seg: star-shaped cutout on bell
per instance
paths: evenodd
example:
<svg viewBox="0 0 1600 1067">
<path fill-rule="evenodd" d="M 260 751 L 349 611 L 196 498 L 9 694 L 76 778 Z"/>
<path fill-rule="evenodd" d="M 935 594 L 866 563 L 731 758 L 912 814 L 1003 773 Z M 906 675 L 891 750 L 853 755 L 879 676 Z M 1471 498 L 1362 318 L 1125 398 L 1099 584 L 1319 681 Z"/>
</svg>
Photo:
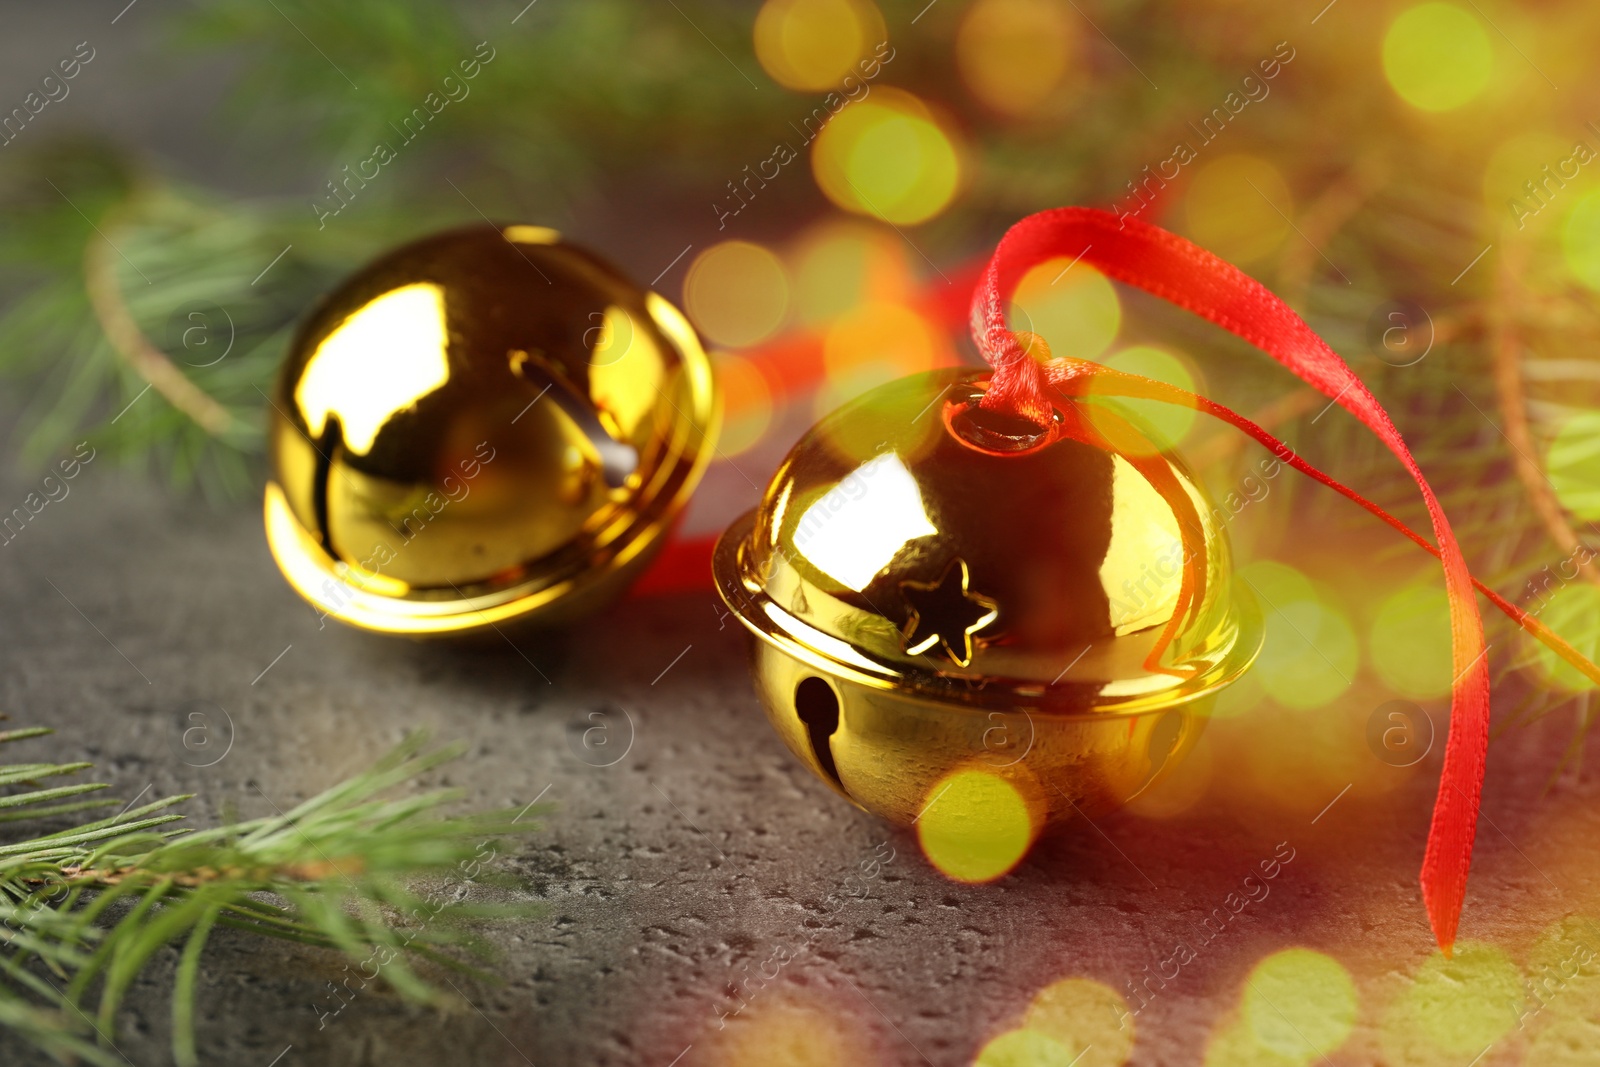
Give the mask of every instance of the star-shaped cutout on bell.
<svg viewBox="0 0 1600 1067">
<path fill-rule="evenodd" d="M 992 623 L 999 615 L 999 605 L 994 599 L 969 591 L 970 574 L 967 563 L 958 557 L 948 563 L 939 578 L 931 583 L 904 581 L 898 587 L 911 606 L 910 616 L 902 632 L 903 647 L 908 654 L 919 655 L 940 644 L 953 662 L 962 667 L 970 665 L 973 655 L 973 634 Z"/>
</svg>

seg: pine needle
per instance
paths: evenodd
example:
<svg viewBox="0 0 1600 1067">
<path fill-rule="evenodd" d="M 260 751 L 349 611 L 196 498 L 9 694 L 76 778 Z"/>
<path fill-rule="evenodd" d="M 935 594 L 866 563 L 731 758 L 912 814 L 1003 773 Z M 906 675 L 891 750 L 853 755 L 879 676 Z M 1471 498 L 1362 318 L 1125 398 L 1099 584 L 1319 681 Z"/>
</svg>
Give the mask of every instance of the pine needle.
<svg viewBox="0 0 1600 1067">
<path fill-rule="evenodd" d="M 534 829 L 510 810 L 449 817 L 441 810 L 459 796 L 448 789 L 392 798 L 385 795 L 460 755 L 458 746 L 429 750 L 422 735 L 413 735 L 367 771 L 318 794 L 286 813 L 195 831 L 171 827 L 188 795 L 169 796 L 118 814 L 0 846 L 0 1024 L 23 1036 L 45 1054 L 64 1062 L 111 1063 L 117 1012 L 137 976 L 166 946 L 182 942 L 172 996 L 173 1056 L 182 1067 L 199 1063 L 194 1031 L 197 992 L 205 945 L 217 926 L 340 952 L 365 965 L 382 958 L 377 973 L 401 995 L 419 1002 L 439 1002 L 441 995 L 407 958 L 482 975 L 458 956 L 481 953 L 483 946 L 458 926 L 462 921 L 525 917 L 533 910 L 525 904 L 491 906 L 422 896 L 407 884 L 424 875 L 466 871 L 489 840 Z M 0 806 L 18 819 L 52 817 L 106 800 L 48 803 L 106 788 L 99 782 L 0 795 Z M 0 782 L 23 784 L 87 769 L 88 763 L 0 765 Z M 5 740 L 42 736 L 47 730 L 13 731 Z M 404 930 L 391 924 L 401 915 L 410 917 Z"/>
</svg>

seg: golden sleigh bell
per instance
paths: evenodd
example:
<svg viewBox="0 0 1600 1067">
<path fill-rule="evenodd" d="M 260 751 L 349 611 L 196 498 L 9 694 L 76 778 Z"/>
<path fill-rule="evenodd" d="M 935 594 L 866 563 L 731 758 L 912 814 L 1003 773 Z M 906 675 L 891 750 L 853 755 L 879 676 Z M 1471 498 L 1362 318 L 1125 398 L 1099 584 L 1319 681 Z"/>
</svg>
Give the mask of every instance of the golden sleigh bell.
<svg viewBox="0 0 1600 1067">
<path fill-rule="evenodd" d="M 1158 782 L 1195 742 L 1218 691 L 1248 668 L 1263 640 L 1260 618 L 1248 596 L 1231 586 L 1228 542 L 1199 486 L 1177 458 L 1152 448 L 1131 459 L 1096 434 L 1045 431 L 980 409 L 988 370 L 935 371 L 883 385 L 823 419 L 792 449 L 757 507 L 723 533 L 712 566 L 720 595 L 751 633 L 756 688 L 770 720 L 793 753 L 844 798 L 901 826 L 914 824 L 955 775 L 970 769 L 1001 781 L 1025 805 L 1031 832 L 1118 807 Z M 270 549 L 293 588 L 325 614 L 367 630 L 419 636 L 462 633 L 517 620 L 563 622 L 619 594 L 660 548 L 711 455 L 717 412 L 709 362 L 689 324 L 670 303 L 544 227 L 482 225 L 435 235 L 389 253 L 344 282 L 302 325 L 275 389 L 265 518 Z"/>
<path fill-rule="evenodd" d="M 1118 807 L 1158 782 L 1194 744 L 1217 693 L 1250 666 L 1263 640 L 1260 616 L 1248 594 L 1231 586 L 1228 543 L 1198 484 L 1176 458 L 1157 451 L 1131 459 L 1090 434 L 1052 434 L 979 409 L 988 370 L 934 371 L 883 385 L 824 418 L 787 455 L 757 508 L 725 531 L 713 565 L 721 597 L 752 634 L 755 686 L 771 722 L 794 755 L 847 800 L 904 827 L 918 821 L 959 773 L 975 771 L 1000 782 L 1025 806 L 1030 833 Z"/>
<path fill-rule="evenodd" d="M 482 225 L 438 234 L 398 249 L 362 269 L 322 302 L 300 329 L 275 389 L 269 447 L 272 472 L 263 504 L 269 547 L 289 583 L 322 613 L 367 630 L 420 636 L 462 633 L 517 620 L 558 623 L 619 594 L 659 548 L 709 460 L 717 415 L 710 364 L 691 326 L 666 299 L 634 285 L 609 265 L 544 227 Z"/>
</svg>

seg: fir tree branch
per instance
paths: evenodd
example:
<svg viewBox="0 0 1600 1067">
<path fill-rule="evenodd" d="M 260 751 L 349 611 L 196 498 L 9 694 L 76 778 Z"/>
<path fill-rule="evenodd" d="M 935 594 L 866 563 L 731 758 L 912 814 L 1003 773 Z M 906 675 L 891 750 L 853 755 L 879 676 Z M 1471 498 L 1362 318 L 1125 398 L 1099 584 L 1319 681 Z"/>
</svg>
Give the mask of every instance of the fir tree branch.
<svg viewBox="0 0 1600 1067">
<path fill-rule="evenodd" d="M 191 798 L 170 796 L 119 814 L 0 846 L 0 1022 L 55 1059 L 109 1063 L 117 1011 L 137 975 L 163 947 L 181 942 L 172 1003 L 174 1058 L 185 1067 L 199 1062 L 194 1035 L 195 999 L 204 946 L 218 925 L 341 952 L 355 961 L 376 962 L 383 979 L 404 997 L 427 1002 L 440 1000 L 439 993 L 406 958 L 478 973 L 455 954 L 483 950 L 458 925 L 462 920 L 527 916 L 531 909 L 523 904 L 488 906 L 416 891 L 407 884 L 419 876 L 451 872 L 470 880 L 490 877 L 480 870 L 488 842 L 534 829 L 519 810 L 448 817 L 440 811 L 458 795 L 445 789 L 395 799 L 384 795 L 459 755 L 459 749 L 424 750 L 422 738 L 412 737 L 369 770 L 282 813 L 192 832 L 167 826 L 183 817 L 168 810 Z M 0 797 L 37 816 L 58 813 L 40 800 L 104 788 L 97 782 Z M 21 783 L 84 769 L 86 764 L 0 765 L 0 780 Z"/>
<path fill-rule="evenodd" d="M 1581 540 L 1569 521 L 1545 470 L 1534 457 L 1537 450 L 1529 424 L 1521 364 L 1523 343 L 1513 317 L 1518 295 L 1520 273 L 1525 267 L 1529 247 L 1521 241 L 1508 240 L 1501 259 L 1489 312 L 1494 381 L 1506 438 L 1512 448 L 1514 469 L 1541 524 L 1564 555 L 1573 561 L 1586 581 L 1600 586 L 1600 570 L 1590 558 L 1578 558 Z"/>
<path fill-rule="evenodd" d="M 143 380 L 204 431 L 216 438 L 238 432 L 238 421 L 230 411 L 202 390 L 147 338 L 131 314 L 122 293 L 116 266 L 118 257 L 112 235 L 120 232 L 132 204 L 126 203 L 111 210 L 84 247 L 84 278 L 86 292 L 100 326 L 116 354 Z"/>
</svg>

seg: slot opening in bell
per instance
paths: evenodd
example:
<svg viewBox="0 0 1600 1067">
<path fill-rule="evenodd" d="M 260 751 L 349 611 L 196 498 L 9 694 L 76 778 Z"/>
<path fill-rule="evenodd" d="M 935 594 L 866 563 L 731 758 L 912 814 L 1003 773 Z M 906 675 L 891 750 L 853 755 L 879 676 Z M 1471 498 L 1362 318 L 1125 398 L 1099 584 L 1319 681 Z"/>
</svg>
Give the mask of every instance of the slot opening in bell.
<svg viewBox="0 0 1600 1067">
<path fill-rule="evenodd" d="M 794 698 L 795 710 L 801 722 L 805 725 L 812 754 L 829 779 L 840 789 L 844 790 L 831 749 L 831 739 L 840 725 L 840 701 L 832 686 L 819 676 L 808 676 L 797 685 Z"/>
</svg>

